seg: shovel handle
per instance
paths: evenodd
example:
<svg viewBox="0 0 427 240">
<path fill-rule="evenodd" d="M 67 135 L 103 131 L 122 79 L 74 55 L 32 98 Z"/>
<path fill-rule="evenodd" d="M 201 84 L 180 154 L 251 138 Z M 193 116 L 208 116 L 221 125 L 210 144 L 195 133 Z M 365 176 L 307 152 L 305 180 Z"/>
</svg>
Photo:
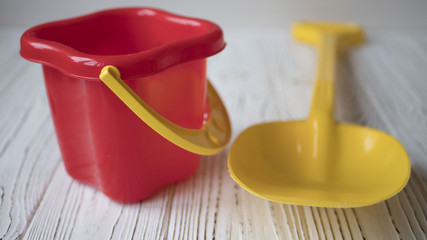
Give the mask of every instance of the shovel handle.
<svg viewBox="0 0 427 240">
<path fill-rule="evenodd" d="M 202 129 L 187 129 L 173 123 L 159 114 L 146 103 L 121 79 L 119 70 L 113 66 L 107 66 L 102 69 L 100 76 L 101 81 L 123 101 L 138 117 L 155 131 L 171 142 L 180 147 L 191 152 L 202 155 L 213 155 L 221 151 L 229 142 L 231 135 L 231 125 L 225 108 L 219 96 L 209 81 L 207 90 L 211 111 L 209 119 Z"/>
<path fill-rule="evenodd" d="M 318 47 L 318 59 L 314 89 L 313 97 L 311 104 L 311 109 L 309 119 L 314 119 L 323 118 L 324 120 L 328 120 L 333 121 L 334 117 L 333 115 L 334 101 L 334 82 L 336 67 L 336 59 L 338 47 L 337 44 L 337 37 L 333 34 L 327 33 L 323 33 L 320 39 Z"/>
<path fill-rule="evenodd" d="M 347 49 L 349 47 L 358 45 L 364 42 L 364 36 L 363 31 L 358 25 L 350 23 L 316 22 L 305 21 L 307 22 L 298 22 L 293 29 L 293 36 L 298 40 L 315 46 L 318 50 L 318 61 L 316 78 L 309 119 L 314 122 L 319 122 L 330 123 L 334 121 L 333 111 L 334 93 L 334 77 L 335 73 L 336 57 L 339 50 Z"/>
</svg>

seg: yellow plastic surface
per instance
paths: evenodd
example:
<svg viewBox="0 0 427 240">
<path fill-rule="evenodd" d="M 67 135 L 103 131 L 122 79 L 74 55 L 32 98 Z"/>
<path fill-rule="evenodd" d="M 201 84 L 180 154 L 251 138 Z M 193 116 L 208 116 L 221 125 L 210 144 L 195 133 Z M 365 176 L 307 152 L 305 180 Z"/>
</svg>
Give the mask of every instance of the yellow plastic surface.
<svg viewBox="0 0 427 240">
<path fill-rule="evenodd" d="M 340 124 L 335 122 L 333 112 L 333 92 L 336 55 L 339 50 L 363 42 L 363 31 L 355 25 L 305 22 L 294 25 L 293 34 L 296 39 L 312 44 L 318 48 L 318 68 L 309 118 L 301 121 L 279 122 L 266 123 L 253 126 L 242 132 L 231 147 L 228 158 L 228 165 L 232 178 L 249 192 L 266 199 L 283 203 L 323 207 L 357 207 L 371 205 L 391 197 L 399 192 L 406 184 L 410 175 L 410 163 L 408 155 L 399 141 L 386 133 L 370 128 L 349 124 Z"/>
<path fill-rule="evenodd" d="M 138 117 L 159 134 L 167 139 L 171 142 L 180 147 L 191 152 L 202 155 L 213 155 L 221 151 L 229 142 L 231 135 L 231 127 L 227 112 L 219 96 L 209 81 L 208 84 L 208 95 L 211 112 L 208 120 L 202 129 L 187 129 L 179 126 L 169 121 L 154 110 L 148 105 L 121 79 L 119 70 L 113 66 L 106 66 L 101 70 L 100 78 Z"/>
</svg>

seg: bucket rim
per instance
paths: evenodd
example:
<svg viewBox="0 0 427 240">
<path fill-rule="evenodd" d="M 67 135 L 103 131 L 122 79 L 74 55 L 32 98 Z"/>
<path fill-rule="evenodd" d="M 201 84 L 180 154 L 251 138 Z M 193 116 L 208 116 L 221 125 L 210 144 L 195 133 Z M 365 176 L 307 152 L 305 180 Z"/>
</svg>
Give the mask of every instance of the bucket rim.
<svg viewBox="0 0 427 240">
<path fill-rule="evenodd" d="M 24 32 L 21 38 L 21 44 L 20 55 L 27 60 L 39 63 L 43 65 L 55 68 L 69 76 L 89 80 L 94 80 L 99 81 L 99 74 L 103 67 L 109 65 L 113 65 L 117 67 L 121 70 L 123 79 L 130 79 L 152 75 L 178 64 L 209 57 L 223 50 L 226 45 L 223 38 L 223 33 L 220 27 L 214 23 L 203 19 L 188 17 L 168 12 L 160 9 L 143 7 L 131 7 L 127 8 L 116 8 L 104 10 L 76 17 L 44 23 L 33 27 Z M 186 21 L 196 22 L 202 29 L 202 33 L 193 36 L 172 41 L 166 43 L 149 49 L 126 54 L 106 55 L 99 55 L 86 53 L 70 46 L 59 42 L 45 39 L 38 37 L 37 33 L 41 30 L 54 27 L 65 27 L 72 24 L 79 23 L 104 16 L 107 16 L 111 14 L 120 14 L 131 17 L 143 17 L 161 20 L 171 21 L 171 19 L 180 20 L 173 23 L 178 27 L 185 25 Z"/>
</svg>

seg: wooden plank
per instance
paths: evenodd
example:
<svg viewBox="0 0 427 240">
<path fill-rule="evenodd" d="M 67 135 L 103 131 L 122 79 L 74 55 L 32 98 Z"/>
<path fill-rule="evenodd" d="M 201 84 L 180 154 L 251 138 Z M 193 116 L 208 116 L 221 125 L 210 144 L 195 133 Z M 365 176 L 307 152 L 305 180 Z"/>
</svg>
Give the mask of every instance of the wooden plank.
<svg viewBox="0 0 427 240">
<path fill-rule="evenodd" d="M 411 230 L 411 228 L 406 215 L 405 214 L 405 210 L 403 209 L 399 200 L 399 195 L 387 200 L 387 204 L 393 224 L 395 225 L 396 229 L 400 236 L 404 239 L 413 239 L 416 237 L 415 236 Z M 405 195 L 403 194 L 398 194 L 401 195 Z"/>
<path fill-rule="evenodd" d="M 386 204 L 383 202 L 372 206 L 359 208 L 355 209 L 355 213 L 364 236 L 367 239 L 385 239 L 383 240 L 399 239 L 399 235 L 394 226 L 388 212 Z"/>
<path fill-rule="evenodd" d="M 412 235 L 417 239 L 426 239 L 426 235 L 424 231 L 422 229 L 420 225 L 420 222 L 425 225 L 426 219 L 425 217 L 420 219 L 415 215 L 416 210 L 420 210 L 420 208 L 413 204 L 416 204 L 416 202 L 413 203 L 409 201 L 408 196 L 408 190 L 406 190 L 410 188 L 406 188 L 402 193 L 397 195 L 398 198 L 401 205 L 403 209 L 409 224 L 412 231 Z M 414 199 L 412 193 L 411 194 L 411 199 Z M 410 239 L 408 238 L 410 237 L 406 238 L 404 239 Z"/>
<path fill-rule="evenodd" d="M 274 219 L 276 232 L 278 239 L 292 239 L 292 236 L 291 229 L 288 223 L 288 219 L 284 211 L 282 204 L 276 203 L 269 203 L 271 204 L 271 208 L 272 218 Z"/>
<path fill-rule="evenodd" d="M 407 189 L 410 194 L 409 194 L 411 201 L 414 204 L 416 209 L 415 212 L 424 231 L 425 232 L 427 232 L 427 204 L 425 204 L 427 201 L 427 192 L 426 188 L 423 188 L 423 185 L 426 186 L 425 181 L 419 177 L 416 173 L 413 173 L 408 185 Z"/>
<path fill-rule="evenodd" d="M 308 239 L 319 239 L 319 236 L 317 230 L 316 224 L 314 220 L 313 213 L 313 207 L 309 207 L 305 206 L 304 207 L 300 207 L 300 209 L 303 209 L 303 224 L 305 225 L 305 229 L 304 230 L 306 233 Z"/>
<path fill-rule="evenodd" d="M 193 177 L 176 185 L 174 189 L 174 193 L 170 210 L 169 225 L 167 231 L 167 239 L 197 239 L 207 234 L 206 231 L 207 226 L 205 226 L 207 219 L 207 214 L 210 214 L 208 209 L 212 207 L 206 204 L 210 202 L 210 198 L 212 183 L 209 181 L 213 179 L 208 175 L 213 173 L 207 168 L 213 166 L 218 159 L 215 157 L 211 158 L 203 158 L 198 171 Z M 202 205 L 205 204 L 205 210 L 202 216 Z"/>
<path fill-rule="evenodd" d="M 319 211 L 319 208 L 312 207 L 312 211 L 314 218 L 316 226 L 316 231 L 319 237 L 319 239 L 326 239 L 325 231 L 324 230 L 324 226 L 323 226 Z"/>
<path fill-rule="evenodd" d="M 319 210 L 322 222 L 323 228 L 325 232 L 326 239 L 333 239 L 334 237 L 334 233 L 331 226 L 332 223 L 329 220 L 327 213 L 327 208 L 319 208 Z"/>
<path fill-rule="evenodd" d="M 352 239 L 362 240 L 363 239 L 363 235 L 362 234 L 361 229 L 354 213 L 354 210 L 352 209 L 344 209 L 345 216 L 346 216 L 349 227 L 351 233 Z"/>
<path fill-rule="evenodd" d="M 55 138 L 44 91 L 40 68 L 25 61 L 18 55 L 17 46 L 17 42 L 3 42 L 0 50 L 4 53 L 11 53 L 11 55 L 2 55 L 2 68 L 3 78 L 0 90 L 0 137 L 0 188 L 2 193 L 0 203 L 0 239 L 10 239 L 19 237 L 24 232 L 35 213 L 60 160 L 60 156 Z M 20 32 L 12 32 L 10 37 L 14 39 Z"/>
<path fill-rule="evenodd" d="M 352 238 L 349 228 L 347 220 L 345 216 L 344 211 L 343 209 L 335 209 L 335 213 L 337 217 L 338 224 L 340 228 L 340 231 L 342 235 L 343 239 L 348 239 Z"/>
<path fill-rule="evenodd" d="M 168 228 L 169 220 L 169 216 L 174 189 L 173 185 L 166 189 L 161 191 L 157 193 L 150 199 L 138 204 L 139 208 L 137 212 L 137 218 L 135 224 L 129 223 L 129 227 L 133 227 L 132 228 L 131 232 L 133 232 L 132 239 L 164 239 L 166 235 L 166 229 Z M 120 237 L 115 239 L 125 239 Z"/>
</svg>

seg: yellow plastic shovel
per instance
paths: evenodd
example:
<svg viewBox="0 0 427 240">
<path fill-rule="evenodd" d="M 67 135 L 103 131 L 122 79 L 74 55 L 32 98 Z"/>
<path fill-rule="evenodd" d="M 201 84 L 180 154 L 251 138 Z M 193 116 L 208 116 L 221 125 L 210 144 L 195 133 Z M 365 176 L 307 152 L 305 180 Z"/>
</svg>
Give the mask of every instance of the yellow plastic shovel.
<svg viewBox="0 0 427 240">
<path fill-rule="evenodd" d="M 248 191 L 265 199 L 283 203 L 324 207 L 358 207 L 374 204 L 391 197 L 399 192 L 406 184 L 410 175 L 410 163 L 408 155 L 400 142 L 388 134 L 374 129 L 350 124 L 335 123 L 333 111 L 333 90 L 336 55 L 339 49 L 363 43 L 363 32 L 358 26 L 350 24 L 342 24 L 307 22 L 295 24 L 293 34 L 296 39 L 313 45 L 318 48 L 318 67 L 310 114 L 307 120 L 298 121 L 265 123 L 251 127 L 240 134 L 230 149 L 228 160 L 229 169 L 233 179 Z"/>
</svg>

